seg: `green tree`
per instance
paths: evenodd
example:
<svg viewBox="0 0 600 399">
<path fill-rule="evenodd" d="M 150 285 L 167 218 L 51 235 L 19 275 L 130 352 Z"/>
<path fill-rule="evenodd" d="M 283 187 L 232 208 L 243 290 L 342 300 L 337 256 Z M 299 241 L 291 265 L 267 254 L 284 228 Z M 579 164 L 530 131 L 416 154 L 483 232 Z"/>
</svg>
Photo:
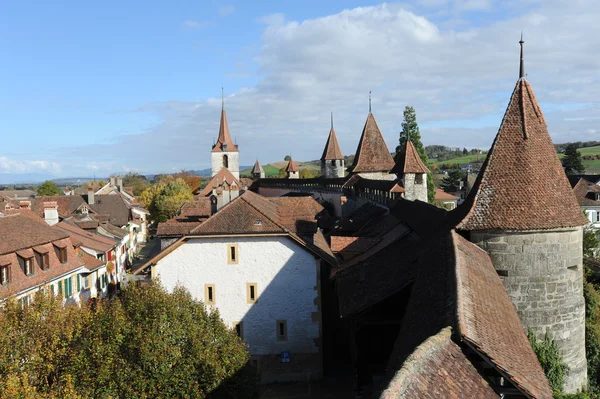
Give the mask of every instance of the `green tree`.
<svg viewBox="0 0 600 399">
<path fill-rule="evenodd" d="M 577 148 L 576 144 L 571 143 L 566 146 L 564 154 L 564 158 L 562 160 L 562 164 L 565 169 L 565 173 L 570 174 L 580 174 L 585 172 L 585 168 L 583 164 L 582 157 Z"/>
<path fill-rule="evenodd" d="M 123 178 L 123 185 L 126 187 L 132 187 L 133 192 L 134 196 L 139 196 L 144 190 L 150 186 L 150 183 L 146 177 L 136 172 L 128 172 Z"/>
<path fill-rule="evenodd" d="M 159 222 L 163 222 L 172 217 L 178 214 L 181 207 L 185 202 L 193 200 L 193 196 L 192 191 L 186 182 L 180 178 L 175 179 L 175 180 L 167 182 L 159 193 L 154 197 L 149 210 L 152 215 L 154 220 Z"/>
<path fill-rule="evenodd" d="M 288 162 L 292 159 L 290 155 L 287 155 L 283 158 L 285 159 L 283 160 Z"/>
<path fill-rule="evenodd" d="M 569 369 L 564 361 L 562 356 L 555 341 L 550 338 L 547 331 L 543 340 L 537 340 L 535 333 L 530 327 L 528 330 L 528 337 L 533 350 L 536 355 L 549 382 L 552 389 L 555 394 L 562 394 L 565 380 Z"/>
<path fill-rule="evenodd" d="M 584 227 L 583 234 L 583 256 L 589 258 L 595 258 L 597 254 L 600 249 L 600 240 L 598 236 L 598 232 L 593 229 L 589 227 Z"/>
<path fill-rule="evenodd" d="M 61 190 L 56 183 L 53 182 L 49 180 L 47 180 L 38 186 L 37 191 L 37 196 L 49 196 L 62 195 L 62 191 Z"/>
<path fill-rule="evenodd" d="M 308 179 L 317 177 L 317 174 L 311 170 L 307 169 L 301 169 L 299 175 L 300 178 L 303 179 Z"/>
<path fill-rule="evenodd" d="M 280 178 L 284 178 L 287 177 L 286 167 L 284 167 L 279 169 L 278 176 L 276 177 Z"/>
<path fill-rule="evenodd" d="M 98 302 L 93 308 L 87 305 L 63 307 L 62 298 L 43 294 L 36 295 L 33 304 L 23 310 L 16 301 L 10 300 L 0 318 L 0 398 L 45 398 L 49 399 L 116 398 L 202 398 L 213 397 L 213 392 L 226 391 L 227 395 L 219 397 L 247 399 L 256 398 L 257 376 L 248 365 L 249 356 L 245 344 L 223 324 L 217 311 L 208 312 L 203 303 L 193 299 L 187 291 L 179 288 L 168 294 L 159 284 L 152 283 L 147 285 L 130 284 L 116 300 Z"/>
<path fill-rule="evenodd" d="M 412 106 L 406 106 L 403 115 L 402 129 L 399 135 L 399 144 L 396 148 L 396 157 L 400 153 L 409 137 L 421 159 L 424 164 L 427 165 L 428 159 L 424 147 L 422 143 L 419 129 L 416 118 L 416 112 Z M 435 185 L 432 173 L 427 174 L 428 201 L 431 203 L 435 200 Z"/>
<path fill-rule="evenodd" d="M 458 169 L 450 169 L 447 176 L 442 180 L 441 187 L 444 191 L 449 192 L 454 192 L 459 190 L 461 181 L 465 177 L 465 173 Z"/>
</svg>

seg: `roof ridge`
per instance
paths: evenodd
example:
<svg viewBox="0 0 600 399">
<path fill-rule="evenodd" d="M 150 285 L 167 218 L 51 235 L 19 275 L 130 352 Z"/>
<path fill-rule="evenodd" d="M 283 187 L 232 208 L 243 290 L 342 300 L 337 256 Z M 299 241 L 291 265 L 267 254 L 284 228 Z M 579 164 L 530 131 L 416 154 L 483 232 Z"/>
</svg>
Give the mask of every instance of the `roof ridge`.
<svg viewBox="0 0 600 399">
<path fill-rule="evenodd" d="M 372 113 L 369 113 L 362 131 L 355 156 L 351 167 L 353 172 L 373 172 L 384 171 L 389 172 L 395 165 L 394 161 L 390 153 L 384 138 Z M 369 159 L 364 159 L 368 157 Z"/>
<path fill-rule="evenodd" d="M 269 219 L 270 221 L 274 223 L 279 227 L 283 229 L 286 233 L 292 234 L 288 229 L 283 226 L 279 220 L 274 220 L 259 209 L 253 204 L 251 202 L 244 198 L 244 195 L 251 191 L 248 191 L 238 197 L 244 199 L 245 202 L 258 212 Z M 278 205 L 272 202 L 268 201 L 265 200 L 265 202 L 274 205 L 277 211 L 279 209 Z M 260 197 L 260 195 L 253 193 L 256 197 Z M 278 219 L 279 218 L 279 214 L 277 214 Z M 264 200 L 261 197 L 260 200 Z"/>
</svg>

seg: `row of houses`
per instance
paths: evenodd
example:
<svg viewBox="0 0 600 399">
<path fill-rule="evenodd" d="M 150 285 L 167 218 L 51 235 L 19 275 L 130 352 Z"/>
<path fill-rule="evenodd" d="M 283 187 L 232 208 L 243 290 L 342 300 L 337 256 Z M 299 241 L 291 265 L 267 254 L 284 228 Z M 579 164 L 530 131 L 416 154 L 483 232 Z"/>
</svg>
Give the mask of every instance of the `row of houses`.
<svg viewBox="0 0 600 399">
<path fill-rule="evenodd" d="M 139 252 L 140 246 L 147 238 L 148 212 L 136 202 L 134 197 L 123 188 L 120 179 L 111 178 L 111 182 L 95 191 L 90 186 L 85 195 L 51 196 L 36 197 L 18 200 L 0 195 L 0 230 L 3 240 L 0 250 L 0 301 L 13 297 L 27 304 L 38 290 L 62 294 L 69 304 L 114 294 L 128 281 L 126 272 Z"/>
</svg>

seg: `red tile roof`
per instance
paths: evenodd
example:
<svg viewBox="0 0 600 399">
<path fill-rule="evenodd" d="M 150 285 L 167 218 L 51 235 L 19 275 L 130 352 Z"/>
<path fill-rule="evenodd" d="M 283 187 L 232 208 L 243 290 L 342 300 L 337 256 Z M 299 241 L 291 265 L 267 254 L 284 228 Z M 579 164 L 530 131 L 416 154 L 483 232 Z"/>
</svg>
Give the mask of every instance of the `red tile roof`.
<svg viewBox="0 0 600 399">
<path fill-rule="evenodd" d="M 19 214 L 29 218 L 37 222 L 40 222 L 46 224 L 46 223 L 42 217 L 41 217 L 32 210 L 28 208 L 18 208 L 20 209 L 1 210 L 0 208 L 0 212 L 5 214 L 8 215 L 14 215 Z"/>
<path fill-rule="evenodd" d="M 264 175 L 264 170 L 257 158 L 255 163 L 251 172 L 253 174 L 259 174 L 263 173 Z"/>
<path fill-rule="evenodd" d="M 287 165 L 285 171 L 288 172 L 299 172 L 299 170 L 294 161 L 291 158 Z"/>
<path fill-rule="evenodd" d="M 117 245 L 117 241 L 107 237 L 84 230 L 73 224 L 64 221 L 52 226 L 58 231 L 63 231 L 69 234 L 73 243 L 76 245 L 80 245 L 84 247 L 92 249 L 99 252 L 107 252 L 115 246 Z"/>
<path fill-rule="evenodd" d="M 435 193 L 435 200 L 442 201 L 448 201 L 452 200 L 455 201 L 459 199 L 458 197 L 444 191 L 442 189 L 436 188 Z"/>
<path fill-rule="evenodd" d="M 204 197 L 211 196 L 213 188 L 218 188 L 222 186 L 225 181 L 230 186 L 234 186 L 241 187 L 239 182 L 228 169 L 223 167 L 217 174 L 213 176 L 206 186 L 200 191 L 199 196 Z"/>
<path fill-rule="evenodd" d="M 213 147 L 212 152 L 221 152 L 225 151 L 223 147 L 225 144 L 227 147 L 226 152 L 238 152 L 238 147 L 233 142 L 230 135 L 225 109 L 223 108 L 221 112 L 221 118 L 220 122 L 219 135 L 216 143 Z"/>
<path fill-rule="evenodd" d="M 389 172 L 394 166 L 394 161 L 391 155 L 383 137 L 372 114 L 369 113 L 359 142 L 354 160 L 351 168 L 352 172 Z"/>
<path fill-rule="evenodd" d="M 339 145 L 333 126 L 332 125 L 327 142 L 322 155 L 321 160 L 343 160 L 344 158 Z"/>
<path fill-rule="evenodd" d="M 378 398 L 383 399 L 437 399 L 441 398 L 450 399 L 475 398 L 480 399 L 498 399 L 499 396 L 473 366 L 462 351 L 460 347 L 451 340 L 451 328 L 444 328 L 437 334 L 429 338 L 417 347 L 396 373 L 384 392 Z"/>
<path fill-rule="evenodd" d="M 41 217 L 44 218 L 44 203 L 51 202 L 56 202 L 58 206 L 58 213 L 60 217 L 65 217 L 74 213 L 84 205 L 86 205 L 86 202 L 82 196 L 78 195 L 70 195 L 68 196 L 47 196 L 37 197 L 31 200 L 32 202 L 32 210 Z"/>
<path fill-rule="evenodd" d="M 512 229 L 518 230 L 547 229 L 581 226 L 587 222 L 579 207 L 548 133 L 546 122 L 529 83 L 523 79 L 518 80 L 510 100 L 500 128 L 477 180 L 467 199 L 458 212 L 468 212 L 457 227 L 463 230 Z"/>
<path fill-rule="evenodd" d="M 407 173 L 429 173 L 430 171 L 427 167 L 422 161 L 412 141 L 407 141 L 405 145 L 400 152 L 397 157 L 396 163 L 391 172 L 400 175 Z"/>
<path fill-rule="evenodd" d="M 4 254 L 14 252 L 21 249 L 30 248 L 37 245 L 40 245 L 70 237 L 64 232 L 54 230 L 45 223 L 41 223 L 25 216 L 20 215 L 15 215 L 0 217 L 0 254 Z"/>
<path fill-rule="evenodd" d="M 595 197 L 596 193 L 600 193 L 600 186 L 583 178 L 580 178 L 576 185 L 573 187 L 573 191 L 579 204 L 582 206 L 596 206 L 600 207 L 600 201 L 596 200 Z"/>
</svg>

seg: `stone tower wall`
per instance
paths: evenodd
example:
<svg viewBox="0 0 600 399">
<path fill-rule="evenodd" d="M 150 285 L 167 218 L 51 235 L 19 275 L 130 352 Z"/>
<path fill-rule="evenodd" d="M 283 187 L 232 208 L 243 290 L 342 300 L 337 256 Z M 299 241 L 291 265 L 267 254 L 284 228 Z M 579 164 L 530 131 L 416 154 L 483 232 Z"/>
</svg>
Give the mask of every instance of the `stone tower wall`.
<svg viewBox="0 0 600 399">
<path fill-rule="evenodd" d="M 424 202 L 428 202 L 427 179 L 427 174 L 419 174 L 422 176 L 422 180 L 419 182 L 417 182 L 417 174 L 411 173 L 405 173 L 403 180 L 405 192 L 404 196 L 406 199 L 414 201 L 415 200 L 419 200 Z"/>
<path fill-rule="evenodd" d="M 214 176 L 224 167 L 223 160 L 223 156 L 226 155 L 228 156 L 228 169 L 233 175 L 237 179 L 239 179 L 239 152 L 211 152 L 212 164 L 212 176 Z"/>
<path fill-rule="evenodd" d="M 321 173 L 323 177 L 328 178 L 341 178 L 345 176 L 345 160 L 321 160 Z"/>
<path fill-rule="evenodd" d="M 571 230 L 523 232 L 491 231 L 474 231 L 470 233 L 472 242 L 488 252 L 521 319 L 524 328 L 533 327 L 538 339 L 542 339 L 547 330 L 558 345 L 565 361 L 571 369 L 565 384 L 565 392 L 571 393 L 581 389 L 587 383 L 587 366 L 585 348 L 585 307 L 583 293 L 582 228 L 569 229 Z"/>
<path fill-rule="evenodd" d="M 358 172 L 357 174 L 361 177 L 365 179 L 376 180 L 396 180 L 396 177 L 397 178 L 395 174 L 391 174 L 388 172 Z"/>
</svg>

